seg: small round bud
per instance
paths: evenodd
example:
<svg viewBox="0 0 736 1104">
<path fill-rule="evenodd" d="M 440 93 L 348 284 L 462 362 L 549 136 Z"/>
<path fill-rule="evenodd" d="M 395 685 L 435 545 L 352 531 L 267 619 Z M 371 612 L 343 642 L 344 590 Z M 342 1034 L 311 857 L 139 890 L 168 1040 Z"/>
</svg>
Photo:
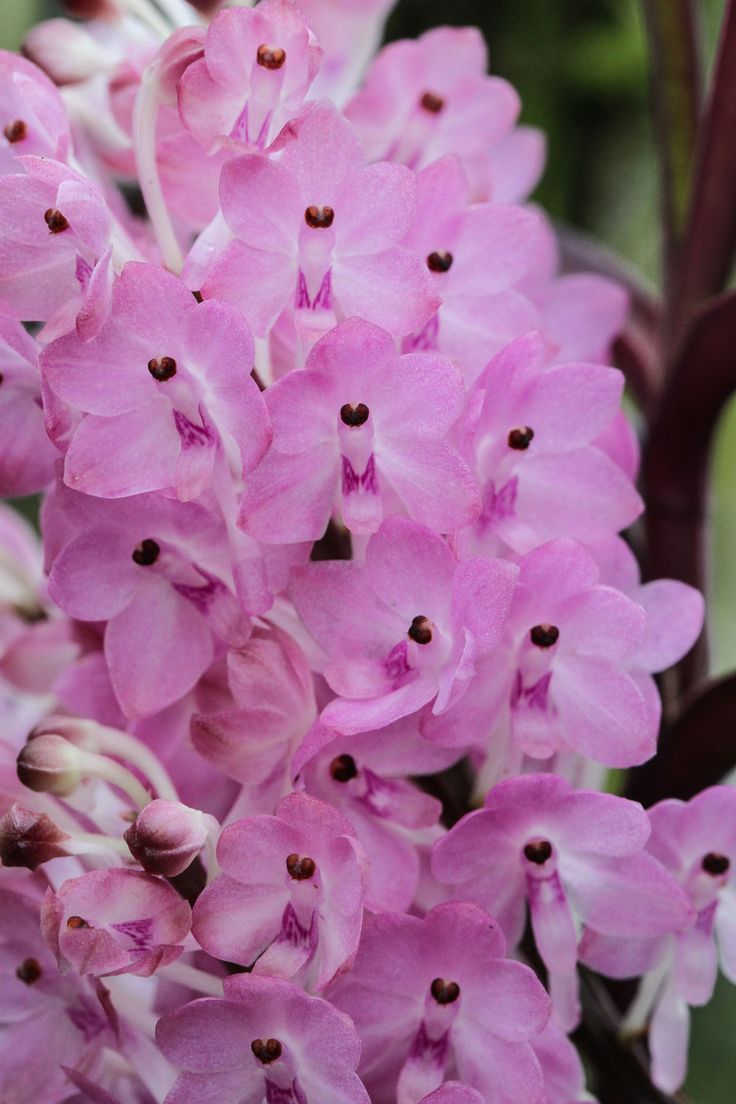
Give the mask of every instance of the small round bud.
<svg viewBox="0 0 736 1104">
<path fill-rule="evenodd" d="M 34 958 L 29 957 L 24 960 L 16 970 L 16 977 L 26 985 L 32 985 L 41 978 L 43 971 L 38 961 Z"/>
<path fill-rule="evenodd" d="M 297 881 L 308 880 L 314 876 L 316 869 L 316 863 L 311 857 L 305 856 L 301 857 L 296 853 L 291 853 L 286 860 L 286 868 L 291 878 Z"/>
<path fill-rule="evenodd" d="M 49 733 L 31 737 L 17 757 L 17 774 L 21 783 L 36 792 L 48 792 L 58 796 L 67 796 L 75 790 L 83 778 L 82 758 L 83 754 L 75 746 L 59 735 Z"/>
<path fill-rule="evenodd" d="M 306 208 L 304 216 L 306 224 L 312 228 L 329 228 L 332 224 L 334 220 L 334 211 L 332 207 L 328 206 L 321 206 L 311 205 Z"/>
<path fill-rule="evenodd" d="M 370 413 L 368 406 L 362 402 L 357 404 L 348 403 L 343 405 L 340 410 L 340 416 L 343 423 L 348 426 L 353 427 L 358 427 L 364 424 L 368 420 Z"/>
<path fill-rule="evenodd" d="M 16 119 L 4 127 L 3 133 L 9 143 L 14 144 L 24 140 L 27 136 L 27 124 L 22 120 Z"/>
<path fill-rule="evenodd" d="M 202 812 L 175 801 L 156 799 L 145 806 L 131 826 L 124 832 L 124 838 L 133 856 L 149 874 L 173 877 L 183 872 L 190 864 L 206 843 L 210 827 L 216 827 L 215 819 Z"/>
<path fill-rule="evenodd" d="M 558 641 L 560 633 L 558 627 L 554 625 L 546 623 L 542 623 L 533 627 L 530 631 L 530 638 L 532 643 L 536 646 L 542 648 L 548 648 L 554 645 Z"/>
<path fill-rule="evenodd" d="M 156 562 L 160 554 L 160 547 L 156 541 L 150 538 L 146 538 L 137 545 L 132 553 L 132 558 L 135 563 L 141 566 L 151 566 Z"/>
<path fill-rule="evenodd" d="M 158 382 L 165 382 L 172 378 L 176 373 L 177 369 L 177 363 L 175 359 L 169 356 L 163 356 L 150 359 L 148 363 L 148 369 L 153 378 Z"/>
<path fill-rule="evenodd" d="M 258 47 L 256 58 L 258 65 L 269 70 L 278 70 L 282 68 L 286 60 L 286 53 L 284 49 L 266 44 L 263 44 Z"/>
<path fill-rule="evenodd" d="M 460 997 L 460 986 L 454 981 L 443 978 L 436 978 L 431 982 L 430 991 L 432 996 L 438 1004 L 443 1005 L 454 1003 Z"/>
<path fill-rule="evenodd" d="M 730 867 L 730 861 L 728 857 L 720 853 L 710 852 L 703 857 L 702 864 L 702 869 L 708 874 L 714 877 L 717 877 L 727 873 Z"/>
<path fill-rule="evenodd" d="M 44 219 L 51 234 L 58 234 L 67 230 L 71 226 L 65 217 L 58 209 L 48 208 L 44 214 Z"/>
<path fill-rule="evenodd" d="M 63 845 L 70 837 L 59 829 L 46 813 L 38 813 L 14 803 L 9 810 L 0 820 L 0 861 L 4 867 L 24 867 L 34 871 L 38 866 L 54 858 L 68 855 L 67 851 Z"/>
<path fill-rule="evenodd" d="M 432 639 L 432 630 L 431 623 L 427 617 L 423 615 L 418 615 L 414 617 L 408 630 L 408 636 L 418 644 L 423 645 L 429 644 Z"/>
<path fill-rule="evenodd" d="M 342 783 L 346 783 L 358 775 L 358 770 L 354 758 L 348 754 L 341 754 L 332 760 L 329 770 L 331 777 L 336 781 Z"/>
<path fill-rule="evenodd" d="M 548 840 L 544 839 L 531 841 L 524 846 L 523 853 L 525 858 L 536 865 L 542 866 L 548 861 L 552 854 L 552 845 Z"/>
<path fill-rule="evenodd" d="M 445 105 L 444 99 L 431 91 L 427 91 L 422 96 L 420 100 L 421 107 L 426 111 L 432 114 L 437 114 L 441 112 Z"/>
<path fill-rule="evenodd" d="M 446 273 L 451 267 L 454 259 L 452 253 L 445 251 L 431 252 L 426 259 L 427 268 L 436 273 Z"/>
<path fill-rule="evenodd" d="M 272 1063 L 280 1057 L 282 1053 L 282 1045 L 278 1039 L 270 1038 L 266 1040 L 260 1039 L 256 1039 L 251 1042 L 251 1048 L 252 1052 L 259 1061 L 265 1065 Z"/>
<path fill-rule="evenodd" d="M 508 435 L 508 446 L 513 449 L 522 451 L 527 449 L 534 437 L 534 432 L 532 428 L 528 426 L 520 426 L 511 430 Z"/>
</svg>

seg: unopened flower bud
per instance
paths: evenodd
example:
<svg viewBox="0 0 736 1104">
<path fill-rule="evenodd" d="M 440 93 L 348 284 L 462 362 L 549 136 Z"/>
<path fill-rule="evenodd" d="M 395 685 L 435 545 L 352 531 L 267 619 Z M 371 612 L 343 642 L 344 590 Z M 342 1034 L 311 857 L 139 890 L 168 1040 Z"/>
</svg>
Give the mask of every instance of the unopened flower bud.
<svg viewBox="0 0 736 1104">
<path fill-rule="evenodd" d="M 0 860 L 5 867 L 25 867 L 32 870 L 51 859 L 69 854 L 63 844 L 71 838 L 58 828 L 46 813 L 36 812 L 14 803 L 9 810 L 0 820 Z"/>
<path fill-rule="evenodd" d="M 216 830 L 218 826 L 214 818 L 209 815 L 178 802 L 161 799 L 156 799 L 148 804 L 140 813 L 133 824 L 124 834 L 124 838 L 133 856 L 148 873 L 170 877 L 174 877 L 184 871 L 204 846 L 210 833 Z"/>
<path fill-rule="evenodd" d="M 50 733 L 33 736 L 22 749 L 17 759 L 17 772 L 21 783 L 36 792 L 47 792 L 59 796 L 67 796 L 75 790 L 83 778 L 83 753 L 60 735 Z"/>
</svg>

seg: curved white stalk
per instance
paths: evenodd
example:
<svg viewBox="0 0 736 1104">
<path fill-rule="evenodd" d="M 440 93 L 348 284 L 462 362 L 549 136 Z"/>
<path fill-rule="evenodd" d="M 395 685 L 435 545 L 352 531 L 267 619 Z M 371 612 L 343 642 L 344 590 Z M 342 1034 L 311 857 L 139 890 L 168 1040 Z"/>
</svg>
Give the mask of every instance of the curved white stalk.
<svg viewBox="0 0 736 1104">
<path fill-rule="evenodd" d="M 141 189 L 149 217 L 160 248 L 165 266 L 178 276 L 183 267 L 183 257 L 164 197 L 156 159 L 156 126 L 161 100 L 158 76 L 158 61 L 154 60 L 145 71 L 136 97 L 133 115 L 133 141 Z"/>
</svg>

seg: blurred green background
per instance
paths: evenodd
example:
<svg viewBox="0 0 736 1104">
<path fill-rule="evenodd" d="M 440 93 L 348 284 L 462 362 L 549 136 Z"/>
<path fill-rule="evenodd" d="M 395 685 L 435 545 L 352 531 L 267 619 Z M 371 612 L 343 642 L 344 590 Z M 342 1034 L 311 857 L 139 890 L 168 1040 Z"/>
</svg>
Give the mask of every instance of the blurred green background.
<svg viewBox="0 0 736 1104">
<path fill-rule="evenodd" d="M 508 78 L 519 89 L 524 103 L 523 120 L 544 129 L 548 137 L 548 169 L 536 196 L 554 218 L 601 238 L 637 266 L 656 285 L 659 249 L 656 163 L 647 100 L 647 61 L 640 0 L 400 0 L 388 24 L 388 37 L 415 36 L 428 27 L 443 23 L 481 25 L 490 45 L 493 71 Z M 736 668 L 736 569 L 733 552 L 736 534 L 736 407 L 732 404 L 724 415 L 713 463 L 711 562 L 711 631 L 714 672 Z M 683 1098 L 698 1104 L 729 1104 L 736 1099 L 736 989 L 721 981 L 714 1001 L 707 1009 L 694 1011 L 690 1074 Z M 53 0 L 0 0 L 0 46 L 17 49 L 27 26 L 60 10 Z M 707 57 L 711 57 L 724 4 L 722 0 L 698 0 Z"/>
</svg>

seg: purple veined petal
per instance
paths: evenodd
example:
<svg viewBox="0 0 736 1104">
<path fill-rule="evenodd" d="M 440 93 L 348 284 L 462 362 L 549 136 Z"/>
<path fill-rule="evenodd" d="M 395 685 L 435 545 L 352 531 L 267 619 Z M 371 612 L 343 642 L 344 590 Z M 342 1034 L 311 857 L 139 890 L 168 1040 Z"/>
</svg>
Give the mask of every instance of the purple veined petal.
<svg viewBox="0 0 736 1104">
<path fill-rule="evenodd" d="M 457 562 L 448 545 L 442 538 L 423 526 L 404 518 L 394 517 L 388 519 L 368 544 L 365 563 L 367 580 L 374 591 L 393 611 L 407 619 L 405 633 L 413 617 L 419 614 L 433 618 L 446 624 L 448 620 L 450 597 Z"/>
<path fill-rule="evenodd" d="M 593 364 L 562 364 L 547 368 L 529 382 L 524 399 L 525 423 L 535 428 L 534 446 L 541 451 L 567 452 L 592 443 L 618 413 L 624 384 L 623 376 L 618 370 Z"/>
<path fill-rule="evenodd" d="M 324 708 L 320 720 L 341 732 L 348 733 L 368 732 L 375 728 L 380 728 L 415 712 L 432 699 L 436 695 L 437 685 L 429 675 L 423 675 L 393 691 L 378 697 L 362 700 L 343 698 L 337 698 Z"/>
<path fill-rule="evenodd" d="M 629 307 L 628 295 L 619 283 L 592 273 L 576 273 L 561 276 L 550 282 L 540 298 L 540 309 L 545 327 L 559 342 L 558 360 L 564 362 L 578 360 L 607 359 L 611 340 L 624 328 Z"/>
<path fill-rule="evenodd" d="M 255 336 L 265 338 L 291 296 L 296 290 L 298 269 L 296 257 L 287 257 L 250 246 L 236 239 L 230 242 L 209 268 L 201 289 L 203 298 L 220 300 L 243 311 Z"/>
<path fill-rule="evenodd" d="M 203 948 L 215 956 L 250 966 L 277 937 L 281 927 L 283 913 L 288 904 L 288 891 L 285 885 L 279 889 L 276 885 L 259 884 L 245 885 L 225 875 L 220 875 L 202 894 L 196 903 L 192 929 L 194 936 Z"/>
<path fill-rule="evenodd" d="M 564 640 L 575 653 L 601 656 L 624 665 L 636 651 L 644 637 L 646 618 L 640 606 L 615 588 L 599 585 L 568 600 L 561 612 Z"/>
<path fill-rule="evenodd" d="M 653 672 L 665 670 L 687 653 L 701 632 L 704 612 L 704 600 L 700 592 L 677 580 L 659 579 L 641 586 L 635 591 L 635 600 L 644 608 L 646 615 L 646 629 L 644 639 L 637 652 L 636 663 L 645 670 Z"/>
<path fill-rule="evenodd" d="M 629 935 L 633 938 L 665 935 L 688 927 L 695 918 L 688 897 L 671 874 L 651 855 L 646 852 L 620 857 L 592 855 L 582 851 L 575 854 L 567 852 L 561 857 L 561 872 L 571 901 L 586 925 L 598 932 L 616 937 Z"/>
<path fill-rule="evenodd" d="M 528 298 L 512 287 L 492 296 L 446 295 L 440 309 L 437 348 L 461 366 L 468 385 L 476 381 L 491 357 L 502 352 L 520 334 L 535 330 L 540 325 L 537 310 Z"/>
<path fill-rule="evenodd" d="M 348 177 L 347 187 L 352 195 L 354 201 L 346 203 L 344 212 L 340 212 L 340 252 L 343 257 L 379 253 L 397 244 L 408 230 L 416 209 L 417 189 L 415 175 L 405 166 L 387 162 L 382 162 L 366 166 Z"/>
<path fill-rule="evenodd" d="M 304 202 L 295 176 L 286 166 L 258 155 L 250 155 L 232 159 L 223 168 L 220 180 L 220 196 L 224 218 L 233 234 L 244 244 L 256 250 L 288 257 L 295 255 L 298 232 L 304 217 Z"/>
<path fill-rule="evenodd" d="M 544 133 L 534 128 L 522 126 L 517 127 L 494 145 L 490 152 L 492 188 L 490 198 L 496 203 L 517 203 L 526 199 L 534 189 L 543 171 L 546 157 L 546 139 Z"/>
<path fill-rule="evenodd" d="M 13 497 L 42 491 L 53 479 L 55 463 L 59 454 L 47 435 L 43 412 L 32 394 L 19 390 L 11 390 L 7 384 L 0 398 L 0 437 L 2 444 L 0 451 L 0 494 Z"/>
<path fill-rule="evenodd" d="M 177 594 L 165 580 L 151 578 L 143 580 L 127 607 L 108 622 L 105 634 L 105 652 L 115 693 L 127 716 L 138 716 L 155 712 L 171 704 L 191 689 L 212 661 L 213 655 L 212 635 L 205 621 L 190 601 Z M 186 650 L 180 647 L 181 640 L 187 640 Z"/>
<path fill-rule="evenodd" d="M 661 961 L 671 938 L 667 936 L 651 937 L 615 936 L 603 935 L 589 928 L 585 928 L 578 950 L 579 961 L 605 976 L 615 978 L 638 978 L 654 969 Z"/>
<path fill-rule="evenodd" d="M 463 292 L 468 295 L 491 295 L 515 285 L 523 275 L 531 257 L 534 240 L 538 232 L 538 216 L 528 209 L 491 204 L 471 206 L 466 212 L 455 247 L 459 263 L 463 263 Z"/>
<path fill-rule="evenodd" d="M 404 638 L 409 627 L 404 618 L 377 599 L 364 565 L 354 562 L 329 561 L 294 570 L 292 578 L 292 597 L 298 613 L 314 640 L 340 661 L 367 658 L 382 664 L 395 644 Z M 356 625 L 360 631 L 356 636 Z"/>
<path fill-rule="evenodd" d="M 355 200 L 347 186 L 354 171 L 363 165 L 363 155 L 357 134 L 346 118 L 325 98 L 313 104 L 298 120 L 291 122 L 296 140 L 285 144 L 280 160 L 296 177 L 305 205 L 329 205 L 334 208 L 338 221 L 340 216 L 339 199 L 343 199 L 347 205 Z"/>
<path fill-rule="evenodd" d="M 64 467 L 65 482 L 74 490 L 104 498 L 118 498 L 166 488 L 175 484 L 177 463 L 181 450 L 180 436 L 173 421 L 170 401 L 162 395 L 153 397 L 146 406 L 112 417 L 85 416 L 77 427 L 66 455 Z"/>
<path fill-rule="evenodd" d="M 658 1002 L 649 1029 L 649 1043 L 652 1065 L 652 1080 L 657 1087 L 668 1093 L 675 1092 L 681 1085 L 685 1078 L 687 1067 L 687 1058 L 690 1030 L 690 1013 L 686 1002 L 678 992 L 673 982 L 670 982 Z"/>
<path fill-rule="evenodd" d="M 580 542 L 569 538 L 550 541 L 525 555 L 520 564 L 519 586 L 516 592 L 513 611 L 514 619 L 524 625 L 539 623 L 543 601 L 555 609 L 567 599 L 598 583 L 600 572 L 595 560 Z"/>
<path fill-rule="evenodd" d="M 512 599 L 519 574 L 517 566 L 500 559 L 484 559 L 472 557 L 458 564 L 453 591 L 453 621 L 466 627 L 473 636 L 480 652 L 487 652 L 498 644 L 511 608 Z"/>
<path fill-rule="evenodd" d="M 520 473 L 515 509 L 516 515 L 523 518 L 532 526 L 538 542 L 562 538 L 571 533 L 587 541 L 601 539 L 629 525 L 642 512 L 643 504 L 632 483 L 615 463 L 596 447 L 588 446 L 583 450 L 529 458 Z M 580 501 L 585 501 L 588 506 L 583 517 L 580 512 Z"/>
<path fill-rule="evenodd" d="M 484 1100 L 493 1100 L 499 1104 L 544 1104 L 545 1098 L 544 1080 L 541 1067 L 529 1043 L 511 1043 L 488 1034 L 473 1023 L 464 1023 L 462 1041 L 454 1044 L 459 1077 L 482 1093 Z"/>
<path fill-rule="evenodd" d="M 333 287 L 336 298 L 345 315 L 357 315 L 399 336 L 419 330 L 431 317 L 440 304 L 423 261 L 406 250 L 396 247 L 377 254 L 344 257 L 336 255 L 333 266 Z"/>
<path fill-rule="evenodd" d="M 605 793 L 572 791 L 560 801 L 555 811 L 555 839 L 560 848 L 597 854 L 617 856 L 638 853 L 644 848 L 651 830 L 647 814 L 639 803 Z"/>
<path fill-rule="evenodd" d="M 645 761 L 654 753 L 657 733 L 651 729 L 648 712 L 642 695 L 633 680 L 610 661 L 600 657 L 569 654 L 556 663 L 552 691 L 566 739 L 571 747 L 608 766 L 631 766 Z"/>
<path fill-rule="evenodd" d="M 383 439 L 380 446 L 379 461 L 380 475 L 393 489 L 411 518 L 437 532 L 448 532 L 472 523 L 480 512 L 480 501 L 475 480 L 465 462 L 451 446 L 444 442 L 412 437 L 405 433 L 403 439 Z"/>
<path fill-rule="evenodd" d="M 49 582 L 50 595 L 69 616 L 83 620 L 104 620 L 115 616 L 123 610 L 135 596 L 143 580 L 143 570 L 133 562 L 132 555 L 135 545 L 117 530 L 92 529 L 73 538 L 54 561 Z"/>
</svg>

